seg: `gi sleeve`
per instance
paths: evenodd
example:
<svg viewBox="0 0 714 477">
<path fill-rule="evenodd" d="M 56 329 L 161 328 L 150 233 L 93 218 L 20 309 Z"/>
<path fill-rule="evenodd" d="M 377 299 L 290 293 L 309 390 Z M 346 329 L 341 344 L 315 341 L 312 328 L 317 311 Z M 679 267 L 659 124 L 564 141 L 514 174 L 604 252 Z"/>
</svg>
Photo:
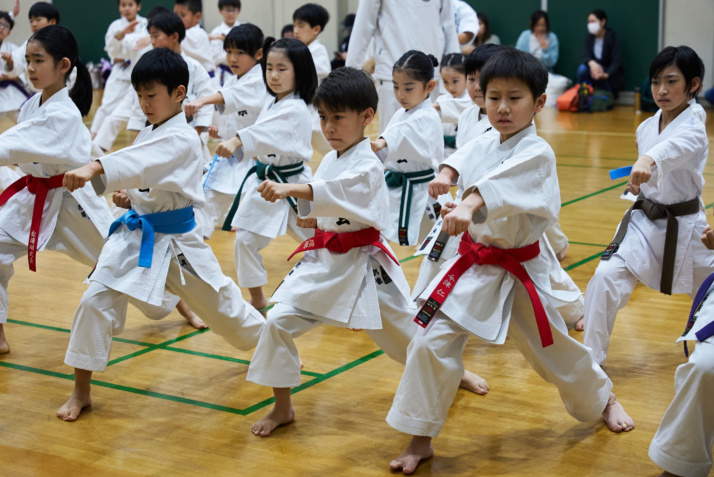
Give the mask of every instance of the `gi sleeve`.
<svg viewBox="0 0 714 477">
<path fill-rule="evenodd" d="M 286 107 L 274 115 L 269 116 L 253 125 L 239 131 L 238 135 L 243 145 L 244 157 L 251 157 L 266 156 L 270 154 L 298 157 L 307 162 L 312 156 L 311 135 L 311 119 L 310 114 L 306 107 L 300 109 L 298 104 L 293 107 Z"/>
<path fill-rule="evenodd" d="M 197 98 L 208 96 L 215 92 L 212 86 L 211 78 L 203 67 L 194 68 L 194 86 Z M 206 105 L 199 109 L 196 115 L 196 126 L 209 127 L 212 123 L 212 119 L 214 108 L 210 105 Z"/>
<path fill-rule="evenodd" d="M 655 161 L 656 166 L 660 169 L 659 179 L 660 183 L 669 172 L 679 169 L 691 169 L 693 165 L 691 161 L 693 157 L 698 157 L 702 154 L 707 155 L 705 151 L 708 145 L 706 130 L 703 124 L 692 114 L 688 121 L 684 124 L 679 126 L 678 130 L 666 140 L 659 143 L 644 153 Z"/>
<path fill-rule="evenodd" d="M 452 0 L 442 0 L 442 6 L 440 12 L 440 18 L 445 40 L 444 54 L 455 53 L 461 53 L 456 30 L 454 9 Z"/>
<path fill-rule="evenodd" d="M 221 114 L 234 114 L 240 111 L 245 110 L 259 113 L 265 104 L 267 95 L 262 77 L 258 76 L 256 80 L 242 83 L 239 79 L 235 84 L 225 87 L 219 91 L 223 97 L 225 103 L 216 105 L 216 110 Z"/>
<path fill-rule="evenodd" d="M 377 22 L 382 4 L 382 0 L 360 0 L 358 5 L 353 28 L 349 43 L 346 61 L 346 66 L 361 69 L 366 57 L 369 44 L 375 33 L 377 28 Z"/>
<path fill-rule="evenodd" d="M 432 152 L 434 148 L 432 141 L 433 136 L 430 132 L 434 126 L 431 122 L 428 117 L 421 116 L 419 117 L 412 117 L 406 120 L 391 124 L 386 129 L 381 136 L 387 143 L 387 151 L 384 162 L 395 161 L 406 158 L 413 161 L 417 161 L 429 165 L 433 164 Z M 441 130 L 441 126 L 438 122 L 434 124 Z M 441 138 L 444 133 L 440 133 Z"/>
</svg>

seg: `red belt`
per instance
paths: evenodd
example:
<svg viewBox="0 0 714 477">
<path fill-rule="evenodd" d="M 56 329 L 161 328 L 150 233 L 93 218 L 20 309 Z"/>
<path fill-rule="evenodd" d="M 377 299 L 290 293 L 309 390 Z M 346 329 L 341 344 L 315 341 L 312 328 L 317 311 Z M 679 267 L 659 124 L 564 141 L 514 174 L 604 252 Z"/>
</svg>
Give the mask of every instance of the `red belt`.
<svg viewBox="0 0 714 477">
<path fill-rule="evenodd" d="M 60 174 L 49 178 L 40 178 L 29 175 L 22 177 L 7 188 L 0 195 L 0 206 L 4 205 L 11 197 L 25 188 L 27 188 L 35 197 L 30 233 L 28 240 L 28 257 L 29 267 L 31 271 L 36 271 L 36 252 L 45 200 L 49 190 L 62 187 L 64 174 Z"/>
<path fill-rule="evenodd" d="M 306 251 L 324 248 L 335 253 L 345 253 L 354 248 L 373 245 L 383 250 L 393 261 L 399 265 L 398 261 L 387 248 L 380 241 L 380 232 L 376 229 L 372 227 L 358 231 L 338 233 L 332 232 L 326 232 L 316 228 L 314 237 L 303 242 L 288 258 L 289 261 L 295 254 Z"/>
<path fill-rule="evenodd" d="M 553 344 L 553 339 L 548 319 L 535 287 L 529 275 L 521 263 L 536 258 L 540 253 L 538 241 L 525 247 L 514 249 L 502 249 L 495 247 L 489 247 L 473 242 L 468 233 L 463 233 L 458 252 L 461 256 L 444 276 L 421 309 L 414 321 L 424 328 L 429 322 L 445 301 L 463 273 L 475 264 L 482 265 L 497 265 L 509 272 L 522 282 L 528 292 L 535 314 L 541 340 L 543 348 Z"/>
</svg>

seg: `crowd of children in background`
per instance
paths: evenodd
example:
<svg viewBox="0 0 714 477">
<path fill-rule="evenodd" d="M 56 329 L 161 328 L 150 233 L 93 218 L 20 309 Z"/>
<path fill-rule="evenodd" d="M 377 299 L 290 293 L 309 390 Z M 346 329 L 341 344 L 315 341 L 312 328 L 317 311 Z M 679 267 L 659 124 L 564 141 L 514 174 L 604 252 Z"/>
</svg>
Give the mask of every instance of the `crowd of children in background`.
<svg viewBox="0 0 714 477">
<path fill-rule="evenodd" d="M 431 440 L 439 434 L 459 385 L 480 395 L 490 391 L 486 380 L 464 369 L 462 354 L 470 335 L 501 345 L 509 335 L 537 374 L 557 387 L 568 412 L 580 421 L 601 418 L 614 433 L 633 430 L 634 423 L 612 393 L 613 384 L 602 369 L 617 310 L 625 305 L 638 280 L 666 294 L 687 293 L 696 299 L 683 340 L 698 340 L 692 358 L 677 371 L 676 395 L 650 448 L 650 457 L 667 471 L 686 476 L 705 475 L 711 470 L 714 423 L 711 407 L 714 313 L 708 294 L 714 280 L 714 233 L 707 227 L 701 196 L 708 144 L 701 110 L 690 106 L 705 73 L 701 59 L 689 47 L 668 47 L 657 55 L 649 70 L 652 94 L 661 110 L 637 129 L 638 156 L 628 187 L 639 198 L 625 216 L 587 289 L 586 298 L 560 265 L 568 242 L 558 226 L 560 196 L 554 151 L 536 132 L 534 118 L 545 105 L 548 70 L 533 54 L 493 44 L 485 15 L 478 16 L 463 0 L 449 4 L 459 48 L 439 58 L 412 48 L 395 57 L 386 80 L 345 65 L 349 36 L 332 59 L 319 38 L 330 18 L 326 8 L 310 3 L 299 7 L 277 41 L 252 24 L 240 22 L 241 0 L 218 0 L 222 23 L 208 34 L 201 26 L 202 0 L 175 0 L 173 12 L 158 6 L 142 18 L 140 0 L 118 0 L 120 18 L 108 26 L 104 46 L 113 66 L 89 131 L 81 124 L 92 104 L 91 82 L 72 32 L 61 26 L 59 10 L 40 1 L 28 10 L 33 36 L 19 47 L 5 41 L 19 13 L 0 12 L 0 113 L 17 125 L 0 134 L 0 303 L 0 355 L 11 351 L 5 333 L 9 306 L 8 285 L 15 260 L 27 254 L 30 269 L 38 269 L 37 251 L 61 251 L 93 269 L 74 317 L 65 363 L 74 368 L 75 389 L 56 416 L 71 422 L 91 403 L 91 376 L 107 367 L 113 337 L 123 330 L 128 302 L 152 319 L 161 319 L 176 307 L 195 328 L 209 327 L 238 349 L 255 351 L 246 379 L 274 389 L 275 407 L 251 429 L 263 438 L 295 418 L 289 392 L 300 383 L 301 362 L 293 339 L 322 324 L 365 331 L 390 357 L 406 366 L 386 422 L 414 438 L 390 467 L 410 475 L 433 451 Z M 269 278 L 260 250 L 285 233 L 295 238 L 303 255 L 270 298 L 262 292 Z M 238 284 L 223 273 L 207 241 L 218 227 L 235 233 L 234 256 Z M 411 289 L 389 244 L 415 248 L 423 259 L 416 285 Z M 383 99 L 398 102 L 372 142 L 364 135 Z M 138 134 L 131 146 L 110 152 L 123 127 Z M 568 328 L 585 329 L 585 346 L 568 335 Z M 323 157 L 314 174 L 309 164 L 315 153 Z M 248 289 L 250 301 L 243 300 L 239 287 Z M 348 29 L 356 21 L 353 15 L 342 23 Z M 212 157 L 209 140 L 219 141 Z"/>
</svg>

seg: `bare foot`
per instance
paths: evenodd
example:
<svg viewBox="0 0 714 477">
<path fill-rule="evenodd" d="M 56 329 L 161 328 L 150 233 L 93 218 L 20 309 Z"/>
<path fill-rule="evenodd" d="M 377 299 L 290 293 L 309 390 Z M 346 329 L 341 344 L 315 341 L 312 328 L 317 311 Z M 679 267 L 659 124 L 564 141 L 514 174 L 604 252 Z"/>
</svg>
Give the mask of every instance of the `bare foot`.
<svg viewBox="0 0 714 477">
<path fill-rule="evenodd" d="M 180 300 L 176 307 L 177 311 L 181 314 L 192 327 L 199 330 L 207 328 L 207 326 L 188 306 L 183 300 Z"/>
<path fill-rule="evenodd" d="M 614 393 L 610 393 L 607 405 L 602 414 L 602 419 L 607 425 L 610 430 L 617 433 L 623 432 L 627 432 L 635 428 L 634 421 L 625 411 L 621 404 L 616 399 Z"/>
<path fill-rule="evenodd" d="M 475 374 L 469 371 L 465 371 L 459 386 L 464 389 L 472 392 L 478 395 L 483 395 L 487 394 L 490 388 L 486 380 Z"/>
<path fill-rule="evenodd" d="M 419 465 L 422 461 L 433 457 L 433 448 L 430 437 L 420 436 L 413 436 L 412 440 L 406 450 L 397 458 L 390 462 L 390 468 L 393 470 L 401 470 L 406 475 L 410 475 L 414 473 Z"/>
<path fill-rule="evenodd" d="M 584 316 L 579 319 L 576 322 L 574 327 L 576 331 L 583 331 L 584 329 Z"/>
<path fill-rule="evenodd" d="M 565 247 L 559 252 L 555 254 L 558 261 L 561 261 L 565 259 L 567 252 L 569 248 L 569 244 L 566 243 Z"/>
<path fill-rule="evenodd" d="M 82 411 L 83 410 L 91 406 L 91 399 L 89 395 L 80 395 L 76 393 L 73 393 L 66 403 L 57 411 L 56 416 L 59 418 L 69 422 L 76 421 Z"/>
<path fill-rule="evenodd" d="M 299 361 L 300 369 L 303 369 L 304 368 L 304 364 L 301 358 L 299 358 Z"/>
<path fill-rule="evenodd" d="M 278 411 L 275 406 L 267 416 L 252 425 L 251 431 L 254 435 L 262 437 L 267 437 L 276 429 L 281 426 L 289 424 L 294 421 L 294 411 L 291 405 L 287 412 L 283 411 Z"/>
<path fill-rule="evenodd" d="M 6 354 L 10 352 L 10 348 L 9 343 L 8 343 L 4 333 L 4 325 L 0 323 L 0 355 L 2 354 Z"/>
</svg>

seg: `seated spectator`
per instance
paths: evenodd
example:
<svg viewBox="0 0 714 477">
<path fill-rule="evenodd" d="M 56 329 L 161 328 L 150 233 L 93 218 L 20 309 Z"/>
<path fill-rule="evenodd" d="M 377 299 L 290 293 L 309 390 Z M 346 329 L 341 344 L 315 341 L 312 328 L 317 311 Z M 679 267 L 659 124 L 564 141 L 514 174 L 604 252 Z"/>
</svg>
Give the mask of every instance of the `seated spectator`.
<svg viewBox="0 0 714 477">
<path fill-rule="evenodd" d="M 523 31 L 517 40 L 516 49 L 533 54 L 551 73 L 558 60 L 559 52 L 559 43 L 556 35 L 550 31 L 549 20 L 547 13 L 542 10 L 538 10 L 531 15 L 530 22 L 530 30 Z"/>
<path fill-rule="evenodd" d="M 584 59 L 577 72 L 577 79 L 579 83 L 586 82 L 590 83 L 595 87 L 610 91 L 617 95 L 624 87 L 625 80 L 620 42 L 615 32 L 607 26 L 607 14 L 602 10 L 596 9 L 589 13 L 587 27 L 589 32 L 584 41 Z"/>
<path fill-rule="evenodd" d="M 485 44 L 501 44 L 500 38 L 496 35 L 492 33 L 489 23 L 488 18 L 485 13 L 477 13 L 478 20 L 479 24 L 479 29 L 478 34 L 474 42 L 474 46 L 479 46 Z"/>
</svg>

